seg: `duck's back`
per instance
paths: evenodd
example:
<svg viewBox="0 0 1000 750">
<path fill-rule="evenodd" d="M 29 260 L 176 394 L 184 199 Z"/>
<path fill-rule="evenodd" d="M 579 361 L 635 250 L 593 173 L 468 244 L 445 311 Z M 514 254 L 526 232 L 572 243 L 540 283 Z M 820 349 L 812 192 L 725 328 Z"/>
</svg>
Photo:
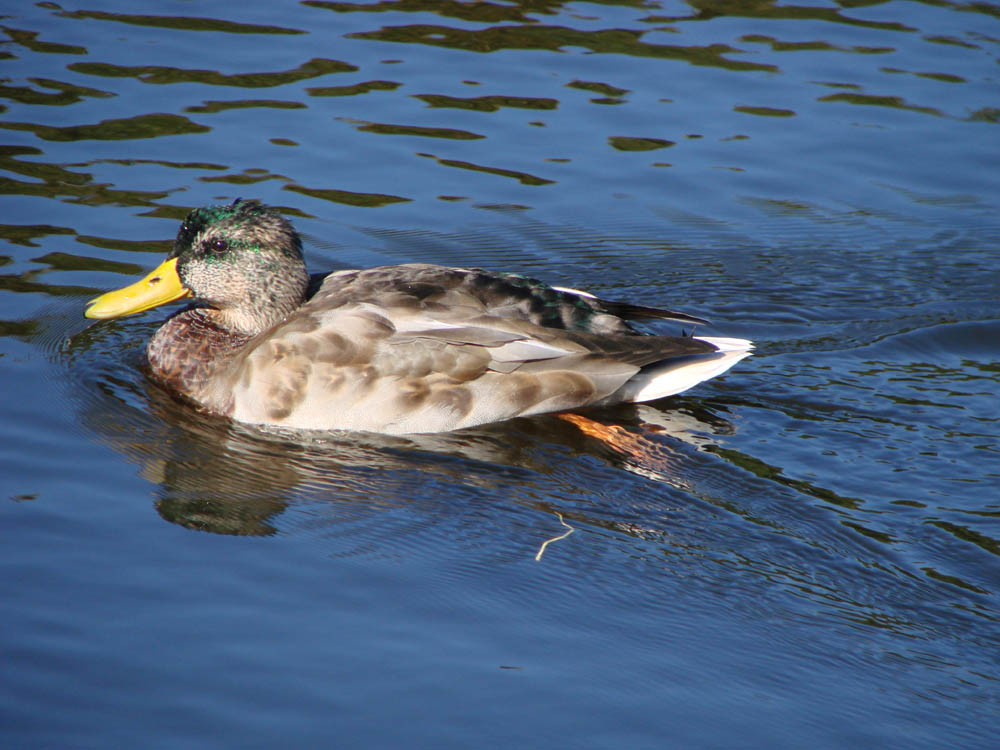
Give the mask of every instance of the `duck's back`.
<svg viewBox="0 0 1000 750">
<path fill-rule="evenodd" d="M 638 334 L 619 313 L 621 309 L 646 310 L 660 317 L 663 311 L 602 301 L 589 294 L 550 286 L 540 281 L 520 275 L 423 264 L 407 264 L 359 270 L 338 271 L 327 276 L 313 299 L 331 305 L 371 302 L 380 305 L 396 304 L 439 312 L 451 310 L 457 313 L 468 311 L 500 318 L 528 321 L 538 326 L 607 334 Z M 686 317 L 690 321 L 700 323 L 699 319 Z"/>
</svg>

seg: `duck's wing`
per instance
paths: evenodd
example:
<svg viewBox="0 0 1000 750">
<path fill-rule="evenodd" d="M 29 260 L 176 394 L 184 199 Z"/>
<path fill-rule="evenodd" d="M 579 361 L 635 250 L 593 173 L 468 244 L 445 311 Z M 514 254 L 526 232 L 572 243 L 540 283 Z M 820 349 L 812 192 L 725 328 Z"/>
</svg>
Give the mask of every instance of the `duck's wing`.
<svg viewBox="0 0 1000 750">
<path fill-rule="evenodd" d="M 367 301 L 377 305 L 400 304 L 410 305 L 417 304 L 425 308 L 472 309 L 495 317 L 527 320 L 539 326 L 603 334 L 640 334 L 627 322 L 634 320 L 670 320 L 692 325 L 704 324 L 709 321 L 681 312 L 603 299 L 584 291 L 548 285 L 538 280 L 515 274 L 421 264 L 407 264 L 359 270 L 343 270 L 327 276 L 312 299 L 325 299 L 334 304 Z"/>
</svg>

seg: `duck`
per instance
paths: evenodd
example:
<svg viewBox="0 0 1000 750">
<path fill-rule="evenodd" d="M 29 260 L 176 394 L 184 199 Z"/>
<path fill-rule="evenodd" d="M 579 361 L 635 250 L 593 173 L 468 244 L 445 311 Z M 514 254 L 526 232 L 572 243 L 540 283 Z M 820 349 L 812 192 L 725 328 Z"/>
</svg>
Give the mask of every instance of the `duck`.
<svg viewBox="0 0 1000 750">
<path fill-rule="evenodd" d="M 646 402 L 679 393 L 725 372 L 752 352 L 753 344 L 745 339 L 646 333 L 636 323 L 667 320 L 694 327 L 708 321 L 682 312 L 602 299 L 593 294 L 510 273 L 418 263 L 336 271 L 311 277 L 307 271 L 300 235 L 279 211 L 256 200 L 236 199 L 233 203 L 196 208 L 187 215 L 165 260 L 139 282 L 91 299 L 83 313 L 90 319 L 117 319 L 190 297 L 194 302 L 172 315 L 152 334 L 146 349 L 149 375 L 166 389 L 205 412 L 254 425 L 309 430 L 353 430 L 398 435 L 445 432 L 522 417 L 632 402 Z"/>
</svg>

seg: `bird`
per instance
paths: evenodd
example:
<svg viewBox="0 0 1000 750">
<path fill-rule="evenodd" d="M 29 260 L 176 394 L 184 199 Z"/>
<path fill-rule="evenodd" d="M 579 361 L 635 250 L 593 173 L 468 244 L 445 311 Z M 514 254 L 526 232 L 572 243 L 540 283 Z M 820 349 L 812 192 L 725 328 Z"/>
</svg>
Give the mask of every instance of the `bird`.
<svg viewBox="0 0 1000 750">
<path fill-rule="evenodd" d="M 347 430 L 399 435 L 444 432 L 522 417 L 630 402 L 644 402 L 679 393 L 722 373 L 750 354 L 754 345 L 746 339 L 645 334 L 634 321 L 669 320 L 692 326 L 708 322 L 681 312 L 601 299 L 591 293 L 549 284 L 513 273 L 415 263 L 338 271 L 311 277 L 305 264 L 300 235 L 279 211 L 256 200 L 236 199 L 232 203 L 195 208 L 185 217 L 166 260 L 139 282 L 90 300 L 83 314 L 92 319 L 118 318 L 189 297 L 195 301 L 166 319 L 149 340 L 146 351 L 151 377 L 177 396 L 204 411 L 249 424 L 306 430 Z"/>
</svg>

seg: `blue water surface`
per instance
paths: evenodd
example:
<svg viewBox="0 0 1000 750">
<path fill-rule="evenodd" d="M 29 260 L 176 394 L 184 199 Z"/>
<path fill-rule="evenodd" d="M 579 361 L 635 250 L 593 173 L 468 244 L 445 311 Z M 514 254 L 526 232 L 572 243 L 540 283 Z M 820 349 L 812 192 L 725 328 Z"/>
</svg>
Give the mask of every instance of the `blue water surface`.
<svg viewBox="0 0 1000 750">
<path fill-rule="evenodd" d="M 0 55 L 0 489 L 0 745 L 13 748 L 530 747 L 992 748 L 1000 726 L 1000 387 L 1000 129 L 1000 5 L 988 2 L 324 2 L 231 3 L 211 0 L 94 1 L 81 8 L 44 1 L 4 9 Z M 152 385 L 144 371 L 144 345 L 168 311 L 94 324 L 81 316 L 87 300 L 155 267 L 190 207 L 248 197 L 281 207 L 303 233 L 311 271 L 417 261 L 508 270 L 639 304 L 671 307 L 713 320 L 707 335 L 753 338 L 757 353 L 722 377 L 664 401 L 586 412 L 607 429 L 603 439 L 551 415 L 435 437 L 276 434 L 204 416 Z"/>
</svg>

